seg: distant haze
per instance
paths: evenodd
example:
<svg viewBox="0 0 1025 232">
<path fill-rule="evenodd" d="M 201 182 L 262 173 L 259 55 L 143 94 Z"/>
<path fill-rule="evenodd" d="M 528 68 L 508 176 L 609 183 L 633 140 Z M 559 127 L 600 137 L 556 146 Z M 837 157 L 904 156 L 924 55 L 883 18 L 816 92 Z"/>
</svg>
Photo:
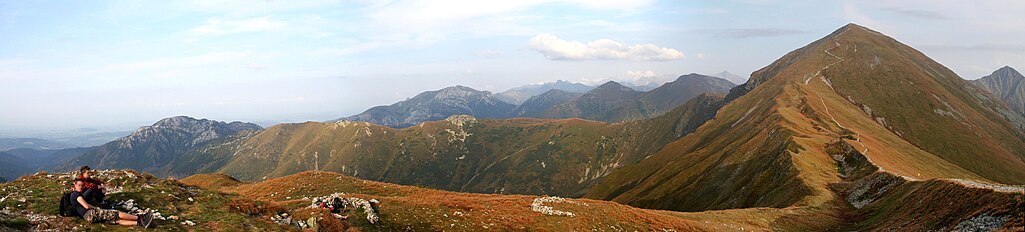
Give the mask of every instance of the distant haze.
<svg viewBox="0 0 1025 232">
<path fill-rule="evenodd" d="M 252 121 L 262 125 L 310 120 L 321 121 L 357 114 L 373 106 L 390 104 L 429 90 L 461 85 L 497 93 L 522 85 L 563 80 L 594 85 L 610 80 L 645 82 L 670 79 L 689 73 L 712 75 L 728 71 L 743 78 L 791 50 L 852 21 L 879 31 L 917 48 L 967 79 L 976 79 L 1006 65 L 1025 67 L 1025 33 L 1020 24 L 1024 1 L 984 1 L 965 3 L 922 1 L 838 1 L 818 2 L 772 1 L 616 1 L 556 0 L 495 2 L 475 1 L 118 1 L 0 1 L 0 136 L 18 136 L 97 128 L 103 131 L 127 131 L 178 114 L 224 121 Z"/>
</svg>

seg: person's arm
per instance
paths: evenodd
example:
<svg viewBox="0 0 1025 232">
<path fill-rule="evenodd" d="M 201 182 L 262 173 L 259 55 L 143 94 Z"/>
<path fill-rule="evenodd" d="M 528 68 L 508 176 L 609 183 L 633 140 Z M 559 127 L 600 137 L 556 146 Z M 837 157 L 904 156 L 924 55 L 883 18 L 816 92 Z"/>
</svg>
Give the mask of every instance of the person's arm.
<svg viewBox="0 0 1025 232">
<path fill-rule="evenodd" d="M 82 196 L 78 196 L 76 200 L 87 210 L 91 209 L 92 207 Z"/>
<path fill-rule="evenodd" d="M 97 179 L 92 179 L 94 180 L 96 185 L 101 189 L 105 189 L 105 182 L 101 180 Z"/>
</svg>

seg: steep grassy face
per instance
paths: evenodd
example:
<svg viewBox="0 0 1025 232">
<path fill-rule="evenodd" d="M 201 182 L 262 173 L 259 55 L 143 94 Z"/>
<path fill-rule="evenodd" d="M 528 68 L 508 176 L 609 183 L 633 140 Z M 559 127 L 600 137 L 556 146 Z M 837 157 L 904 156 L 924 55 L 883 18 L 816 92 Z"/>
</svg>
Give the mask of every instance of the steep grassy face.
<svg viewBox="0 0 1025 232">
<path fill-rule="evenodd" d="M 782 118 L 774 111 L 776 101 L 771 98 L 747 98 L 751 101 L 739 100 L 728 104 L 713 118 L 690 135 L 669 144 L 653 156 L 634 165 L 627 166 L 618 170 L 590 190 L 586 196 L 590 198 L 611 200 L 641 207 L 687 211 L 764 206 L 783 207 L 794 203 L 810 191 L 796 177 L 798 173 L 791 161 L 791 154 L 800 151 L 798 146 L 790 140 L 791 132 L 778 124 Z"/>
<path fill-rule="evenodd" d="M 234 151 L 239 150 L 246 140 L 256 135 L 260 131 L 248 130 L 229 136 L 209 141 L 209 145 L 192 149 L 186 152 L 182 156 L 171 161 L 158 170 L 152 172 L 159 176 L 167 176 L 181 178 L 198 173 L 208 173 L 215 172 L 221 168 L 234 157 Z"/>
<path fill-rule="evenodd" d="M 1011 122 L 999 116 L 1000 106 L 983 95 L 972 95 L 973 87 L 965 87 L 967 82 L 944 79 L 924 80 L 910 87 L 892 88 L 906 77 L 920 77 L 943 66 L 918 65 L 899 68 L 891 66 L 886 73 L 859 73 L 862 69 L 873 70 L 860 64 L 875 61 L 875 57 L 902 58 L 899 64 L 929 61 L 913 55 L 917 53 L 907 47 L 895 47 L 893 40 L 857 25 L 849 25 L 782 58 L 753 74 L 749 82 L 734 89 L 726 98 L 729 103 L 711 120 L 681 140 L 671 143 L 650 158 L 617 170 L 589 190 L 585 197 L 610 200 L 642 207 L 691 211 L 730 208 L 761 207 L 814 207 L 831 204 L 838 196 L 828 185 L 841 181 L 837 170 L 826 145 L 842 137 L 850 137 L 844 142 L 866 152 L 866 157 L 883 170 L 912 178 L 955 178 L 985 181 L 996 180 L 1010 181 L 1024 169 L 1012 170 L 1020 160 L 1008 152 L 1021 148 Z M 876 120 L 879 112 L 901 113 L 908 116 L 929 114 L 928 119 L 940 114 L 935 109 L 892 102 L 907 98 L 911 101 L 933 99 L 932 92 L 952 106 L 957 105 L 960 112 L 973 112 L 970 117 L 981 122 L 966 122 L 973 130 L 937 139 L 959 148 L 970 147 L 989 150 L 954 156 L 952 152 L 938 153 L 937 149 L 919 145 L 930 136 L 941 137 L 954 132 L 945 129 L 929 129 L 930 135 L 916 134 L 914 138 L 903 129 L 890 129 L 898 127 L 889 118 Z M 904 119 L 900 123 L 908 127 L 931 125 L 929 121 Z M 1000 172 L 972 168 L 981 163 L 1001 165 Z M 978 128 L 988 128 L 1005 136 L 987 136 Z M 874 91 L 871 97 L 853 94 L 860 90 Z M 964 102 L 969 100 L 986 109 L 977 109 Z M 983 137 L 983 141 L 966 139 L 970 135 Z M 872 41 L 854 45 L 848 41 Z M 972 157 L 976 161 L 961 160 L 960 157 Z M 968 99 L 955 104 L 953 99 Z M 884 106 L 891 103 L 904 108 Z M 926 75 L 931 79 L 940 75 Z M 951 125 L 962 125 L 952 120 Z"/>
<path fill-rule="evenodd" d="M 862 109 L 862 113 L 901 138 L 930 153 L 990 180 L 1002 183 L 1025 184 L 1025 129 L 1025 120 L 1000 102 L 921 53 L 895 40 L 863 27 L 853 26 L 846 29 L 832 41 L 831 53 L 843 60 L 823 72 L 825 79 L 841 97 Z"/>
</svg>

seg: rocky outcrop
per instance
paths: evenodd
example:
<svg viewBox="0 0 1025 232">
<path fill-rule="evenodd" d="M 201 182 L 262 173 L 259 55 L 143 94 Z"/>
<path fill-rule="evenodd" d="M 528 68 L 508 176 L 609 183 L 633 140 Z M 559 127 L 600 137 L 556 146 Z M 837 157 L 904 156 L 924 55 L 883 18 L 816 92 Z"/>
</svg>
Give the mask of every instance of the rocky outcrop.
<svg viewBox="0 0 1025 232">
<path fill-rule="evenodd" d="M 342 118 L 333 121 L 355 121 L 366 122 L 396 128 L 403 128 L 415 125 L 423 122 L 441 120 L 453 115 L 470 115 L 480 118 L 503 118 L 516 106 L 500 100 L 489 91 L 480 91 L 464 86 L 454 86 L 435 91 L 430 91 L 419 94 L 412 98 L 386 106 L 378 106 L 356 115 Z"/>
<path fill-rule="evenodd" d="M 140 128 L 130 135 L 108 143 L 67 162 L 57 168 L 59 170 L 72 170 L 83 165 L 88 165 L 94 168 L 127 168 L 145 171 L 154 171 L 179 158 L 191 150 L 205 145 L 214 140 L 234 135 L 243 131 L 249 131 L 262 130 L 260 126 L 251 123 L 235 122 L 229 123 L 205 119 L 197 119 L 185 116 L 178 116 L 160 120 L 153 125 Z"/>
<path fill-rule="evenodd" d="M 995 71 L 991 74 L 983 77 L 977 80 L 972 81 L 972 83 L 990 92 L 995 97 L 1006 103 L 1011 109 L 1019 113 L 1025 114 L 1025 76 L 1009 66 L 1005 66 Z"/>
</svg>

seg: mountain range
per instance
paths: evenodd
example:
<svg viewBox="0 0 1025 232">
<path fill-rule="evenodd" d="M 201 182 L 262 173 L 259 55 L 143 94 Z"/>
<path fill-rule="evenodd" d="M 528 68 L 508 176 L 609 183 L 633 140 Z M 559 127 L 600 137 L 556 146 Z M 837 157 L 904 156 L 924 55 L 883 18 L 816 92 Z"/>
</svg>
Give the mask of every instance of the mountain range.
<svg viewBox="0 0 1025 232">
<path fill-rule="evenodd" d="M 204 159 L 227 160 L 222 167 L 211 167 L 193 172 L 174 170 L 170 172 L 184 175 L 206 172 L 221 172 L 245 181 L 253 181 L 293 174 L 305 170 L 321 170 L 337 172 L 361 178 L 454 191 L 494 193 L 544 194 L 570 196 L 580 196 L 592 184 L 623 164 L 636 162 L 658 150 L 661 146 L 692 131 L 712 116 L 721 104 L 723 95 L 705 94 L 694 98 L 670 113 L 648 120 L 614 124 L 576 119 L 479 119 L 465 115 L 451 116 L 445 120 L 423 123 L 413 127 L 396 129 L 364 122 L 343 121 L 331 123 L 313 122 L 275 125 L 248 138 L 228 141 L 220 145 L 209 145 L 182 159 Z"/>
<path fill-rule="evenodd" d="M 529 98 L 553 90 L 559 90 L 572 93 L 583 93 L 589 91 L 595 87 L 579 83 L 575 83 L 562 80 L 557 80 L 559 81 L 539 84 L 526 85 L 510 89 L 501 93 L 497 94 L 498 98 L 508 103 L 515 105 L 520 105 Z"/>
<path fill-rule="evenodd" d="M 1002 69 L 979 81 L 967 81 L 917 50 L 879 32 L 850 23 L 805 46 L 792 51 L 755 72 L 740 86 L 712 76 L 688 74 L 645 93 L 612 81 L 580 93 L 552 88 L 513 105 L 488 92 L 458 86 L 422 93 L 410 99 L 331 122 L 284 123 L 265 128 L 241 122 L 227 123 L 181 116 L 165 119 L 86 153 L 58 167 L 66 171 L 83 164 L 104 168 L 128 168 L 184 178 L 180 183 L 126 170 L 104 174 L 124 181 L 129 196 L 159 197 L 185 216 L 215 218 L 234 223 L 207 227 L 249 225 L 238 230 L 273 227 L 271 214 L 318 215 L 308 207 L 309 198 L 344 192 L 359 197 L 381 199 L 382 225 L 349 221 L 366 230 L 416 229 L 427 230 L 750 230 L 812 231 L 939 230 L 1022 230 L 1025 218 L 1025 116 L 1002 98 L 1016 84 L 1013 69 Z M 49 195 L 59 195 L 60 182 L 43 173 L 2 185 L 0 194 L 17 195 L 28 187 Z M 40 194 L 27 194 L 27 204 L 0 201 L 0 206 L 33 211 Z M 220 203 L 178 208 L 186 195 Z M 19 161 L 17 156 L 0 152 L 0 166 Z M 254 223 L 235 223 L 246 216 Z M 566 199 L 546 196 L 582 197 L 587 199 Z"/>
<path fill-rule="evenodd" d="M 1025 76 L 1009 66 L 1005 66 L 995 71 L 989 75 L 973 81 L 974 84 L 990 92 L 998 99 L 1006 103 L 1011 109 L 1023 114 L 1025 114 Z"/>
<path fill-rule="evenodd" d="M 657 116 L 674 108 L 696 96 L 705 93 L 725 93 L 735 85 L 723 79 L 697 74 L 690 74 L 681 76 L 673 82 L 666 83 L 659 87 L 647 92 L 641 92 L 612 81 L 605 83 L 586 93 L 559 104 L 552 105 L 546 109 L 521 110 L 525 112 L 543 112 L 539 114 L 532 114 L 512 115 L 518 117 L 557 118 L 579 118 L 609 122 L 620 122 L 645 119 Z"/>
<path fill-rule="evenodd" d="M 412 98 L 386 106 L 377 106 L 359 114 L 332 121 L 362 121 L 395 128 L 404 128 L 425 122 L 439 120 L 455 115 L 470 115 L 477 118 L 496 119 L 523 117 L 546 118 L 578 118 L 608 122 L 620 122 L 651 118 L 667 111 L 700 94 L 710 92 L 725 93 L 734 85 L 728 81 L 713 77 L 696 74 L 689 74 L 646 92 L 639 91 L 616 82 L 611 81 L 596 87 L 563 81 L 520 87 L 498 94 L 477 90 L 463 86 L 455 86 L 419 94 Z"/>
</svg>

